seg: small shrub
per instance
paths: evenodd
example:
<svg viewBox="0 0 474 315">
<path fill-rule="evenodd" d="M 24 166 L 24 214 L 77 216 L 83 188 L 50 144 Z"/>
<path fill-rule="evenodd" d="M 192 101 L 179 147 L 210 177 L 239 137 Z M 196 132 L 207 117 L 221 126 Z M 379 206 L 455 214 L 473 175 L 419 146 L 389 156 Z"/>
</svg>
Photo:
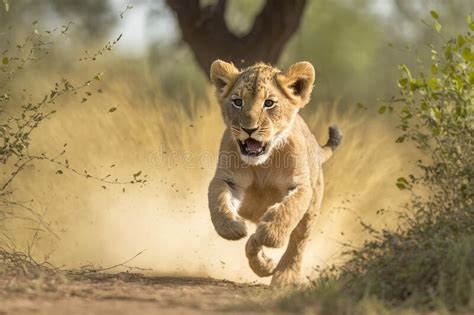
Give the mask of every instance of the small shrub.
<svg viewBox="0 0 474 315">
<path fill-rule="evenodd" d="M 358 249 L 346 252 L 348 259 L 342 266 L 324 271 L 311 290 L 297 297 L 304 300 L 300 309 L 311 303 L 322 306 L 323 313 L 329 313 L 333 310 L 338 310 L 338 299 L 344 303 L 351 301 L 353 308 L 344 306 L 341 313 L 353 313 L 366 299 L 374 297 L 388 307 L 413 306 L 417 308 L 463 310 L 469 307 L 474 297 L 474 121 L 473 113 L 474 101 L 474 36 L 474 22 L 468 17 L 468 31 L 444 42 L 439 46 L 431 45 L 431 62 L 428 73 L 421 72 L 415 77 L 407 66 L 400 65 L 402 76 L 398 81 L 400 96 L 379 108 L 379 112 L 397 114 L 400 123 L 398 127 L 402 134 L 395 141 L 401 143 L 408 141 L 415 144 L 425 158 L 417 161 L 420 173 L 398 178 L 395 186 L 410 193 L 412 198 L 401 218 L 400 227 L 395 230 L 377 231 L 366 225 L 373 238 Z M 324 288 L 333 288 L 335 283 L 339 295 L 334 302 L 334 296 L 327 301 L 327 295 Z M 441 26 L 437 12 L 432 12 L 435 31 L 441 34 Z"/>
<path fill-rule="evenodd" d="M 108 185 L 145 183 L 144 175 L 140 172 L 133 174 L 130 180 L 111 179 L 111 175 L 97 176 L 85 170 L 77 170 L 65 156 L 67 145 L 59 146 L 57 152 L 34 152 L 30 149 L 34 132 L 43 124 L 54 117 L 65 96 L 77 96 L 82 104 L 102 89 L 93 88 L 102 80 L 102 73 L 90 73 L 88 79 L 78 83 L 71 79 L 62 78 L 52 85 L 50 89 L 42 92 L 39 98 L 30 91 L 27 83 L 22 75 L 33 64 L 37 64 L 53 54 L 58 42 L 63 41 L 68 36 L 72 22 L 52 30 L 41 30 L 37 22 L 32 22 L 32 29 L 22 41 L 12 37 L 11 28 L 3 31 L 0 40 L 1 49 L 0 56 L 0 172 L 2 176 L 0 180 L 0 275 L 18 271 L 25 273 L 34 270 L 53 269 L 46 261 L 38 262 L 31 255 L 31 251 L 41 237 L 39 233 L 46 232 L 56 237 L 44 215 L 31 207 L 29 201 L 17 200 L 16 195 L 12 188 L 14 182 L 26 168 L 42 162 L 54 165 L 56 175 L 60 176 L 65 172 L 70 172 L 79 176 L 99 182 L 104 189 Z M 112 50 L 123 35 L 119 35 L 115 40 L 109 42 L 102 48 L 95 52 L 85 52 L 79 62 L 92 62 L 99 58 L 106 56 L 108 51 Z M 24 222 L 31 233 L 31 241 L 24 247 L 19 247 L 15 240 L 18 232 L 9 228 L 20 222 Z M 9 1 L 3 0 L 4 9 L 8 11 Z M 27 191 L 21 196 L 29 196 Z"/>
</svg>

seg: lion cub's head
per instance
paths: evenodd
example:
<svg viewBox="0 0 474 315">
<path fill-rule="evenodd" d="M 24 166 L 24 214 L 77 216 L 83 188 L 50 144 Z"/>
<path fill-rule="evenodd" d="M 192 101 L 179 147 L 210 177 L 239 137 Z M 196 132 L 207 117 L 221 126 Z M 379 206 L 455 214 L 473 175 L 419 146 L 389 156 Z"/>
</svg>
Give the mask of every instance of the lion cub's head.
<svg viewBox="0 0 474 315">
<path fill-rule="evenodd" d="M 211 66 L 210 73 L 211 81 L 215 85 L 217 98 L 222 108 L 224 119 L 240 152 L 241 157 L 246 163 L 255 165 L 264 163 L 271 154 L 273 149 L 284 143 L 298 110 L 308 103 L 313 86 L 315 75 L 314 67 L 308 62 L 299 62 L 293 65 L 285 72 L 266 64 L 260 63 L 239 71 L 234 65 L 217 59 Z"/>
</svg>

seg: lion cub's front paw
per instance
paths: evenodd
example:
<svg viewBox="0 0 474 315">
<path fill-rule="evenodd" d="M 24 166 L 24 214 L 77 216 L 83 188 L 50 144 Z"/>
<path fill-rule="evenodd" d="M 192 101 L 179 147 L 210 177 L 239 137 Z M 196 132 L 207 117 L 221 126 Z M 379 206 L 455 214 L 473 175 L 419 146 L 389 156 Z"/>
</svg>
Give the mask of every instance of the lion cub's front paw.
<svg viewBox="0 0 474 315">
<path fill-rule="evenodd" d="M 238 240 L 243 238 L 247 236 L 247 227 L 244 220 L 240 218 L 232 219 L 223 217 L 215 223 L 215 229 L 220 236 L 226 239 L 231 240 Z"/>
<path fill-rule="evenodd" d="M 282 247 L 285 243 L 286 238 L 287 234 L 283 227 L 279 227 L 271 222 L 260 222 L 257 226 L 256 234 L 256 238 L 259 243 L 260 244 L 267 247 L 277 248 Z"/>
</svg>

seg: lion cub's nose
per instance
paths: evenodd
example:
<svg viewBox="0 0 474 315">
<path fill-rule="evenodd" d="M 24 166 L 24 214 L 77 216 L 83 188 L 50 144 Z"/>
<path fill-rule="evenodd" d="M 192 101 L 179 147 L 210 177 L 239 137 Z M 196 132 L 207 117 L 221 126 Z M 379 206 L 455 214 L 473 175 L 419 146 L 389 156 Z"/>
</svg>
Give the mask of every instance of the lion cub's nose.
<svg viewBox="0 0 474 315">
<path fill-rule="evenodd" d="M 242 131 L 243 130 L 250 136 L 252 136 L 250 135 L 258 129 L 258 128 L 247 129 L 242 127 Z"/>
</svg>

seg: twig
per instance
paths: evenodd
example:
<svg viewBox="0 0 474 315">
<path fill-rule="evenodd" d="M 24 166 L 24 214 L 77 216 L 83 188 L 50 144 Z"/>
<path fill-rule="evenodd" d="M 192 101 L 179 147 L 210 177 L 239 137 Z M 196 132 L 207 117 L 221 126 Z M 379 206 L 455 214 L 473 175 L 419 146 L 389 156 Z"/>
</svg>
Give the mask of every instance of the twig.
<svg viewBox="0 0 474 315">
<path fill-rule="evenodd" d="M 124 267 L 131 268 L 125 265 L 127 264 L 127 263 L 133 260 L 144 252 L 146 250 L 142 250 L 134 256 L 127 260 L 119 264 L 114 265 L 109 267 L 104 268 L 95 270 L 95 272 L 102 272 L 108 270 L 114 269 L 118 267 Z"/>
<path fill-rule="evenodd" d="M 0 189 L 0 192 L 3 192 L 11 183 L 15 178 L 33 159 L 31 158 L 29 158 L 18 166 L 16 170 L 12 173 L 10 177 L 4 184 Z"/>
<path fill-rule="evenodd" d="M 120 184 L 122 185 L 138 183 L 145 183 L 146 181 L 147 180 L 136 179 L 128 181 L 111 180 L 107 180 L 106 177 L 100 177 L 86 173 L 83 173 L 73 168 L 69 165 L 57 160 L 54 158 L 50 158 L 44 154 L 40 156 L 29 156 L 31 159 L 51 162 L 75 174 L 87 179 L 91 178 L 91 179 L 107 184 Z"/>
</svg>

